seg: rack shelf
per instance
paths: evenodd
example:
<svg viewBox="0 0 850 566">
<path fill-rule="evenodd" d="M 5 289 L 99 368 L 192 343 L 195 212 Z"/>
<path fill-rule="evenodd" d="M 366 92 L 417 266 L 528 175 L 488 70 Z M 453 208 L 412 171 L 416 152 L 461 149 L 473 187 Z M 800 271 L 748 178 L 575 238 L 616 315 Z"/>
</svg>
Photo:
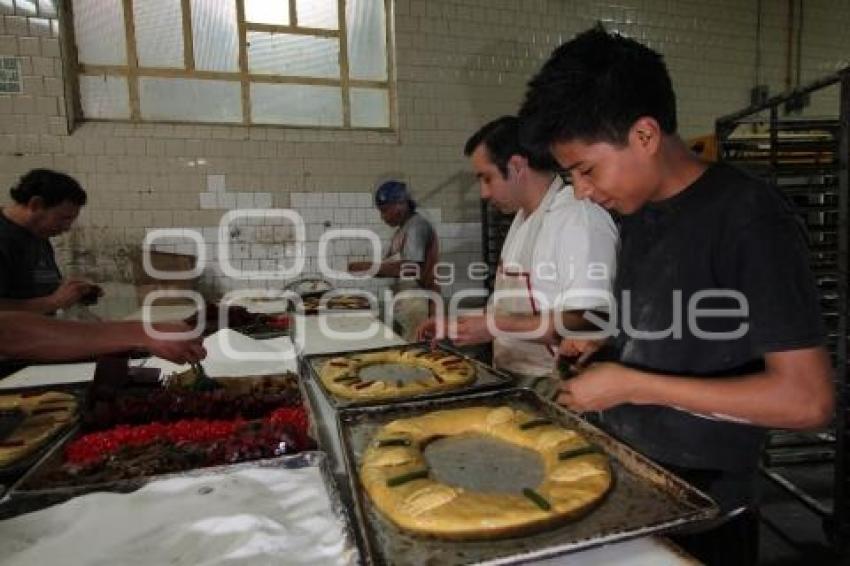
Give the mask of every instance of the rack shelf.
<svg viewBox="0 0 850 566">
<path fill-rule="evenodd" d="M 850 538 L 850 404 L 847 399 L 850 388 L 850 368 L 848 364 L 848 255 L 850 251 L 850 196 L 848 184 L 848 161 L 850 157 L 850 67 L 787 94 L 774 97 L 763 103 L 720 118 L 715 122 L 719 159 L 740 166 L 778 186 L 796 207 L 809 232 L 811 263 L 821 294 L 821 306 L 828 333 L 827 342 L 835 369 L 837 404 L 832 426 L 826 431 L 807 433 L 771 432 L 763 459 L 763 470 L 766 477 L 793 495 L 806 507 L 822 517 L 827 536 L 840 551 Z M 839 103 L 833 115 L 824 118 L 780 119 L 780 110 L 788 99 L 827 88 L 839 88 Z M 783 471 L 791 466 L 824 465 L 825 461 L 833 466 L 833 485 L 831 502 L 824 502 L 787 478 Z"/>
</svg>

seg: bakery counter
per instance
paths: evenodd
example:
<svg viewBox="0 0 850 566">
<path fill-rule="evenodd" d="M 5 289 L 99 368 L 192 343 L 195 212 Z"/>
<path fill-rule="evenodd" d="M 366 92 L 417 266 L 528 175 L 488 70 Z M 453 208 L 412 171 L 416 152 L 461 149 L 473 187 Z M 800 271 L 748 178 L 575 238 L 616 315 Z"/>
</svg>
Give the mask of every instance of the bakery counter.
<svg viewBox="0 0 850 566">
<path fill-rule="evenodd" d="M 162 479 L 156 478 L 128 494 L 91 493 L 42 510 L 8 519 L 0 523 L 0 548 L 11 564 L 50 563 L 61 557 L 76 557 L 81 564 L 108 559 L 116 563 L 156 541 L 156 561 L 167 561 L 178 555 L 198 562 L 225 548 L 245 564 L 265 564 L 284 555 L 294 562 L 316 564 L 356 564 L 363 560 L 350 541 L 342 543 L 355 522 L 350 512 L 354 507 L 337 421 L 337 412 L 314 379 L 307 376 L 304 357 L 406 345 L 392 330 L 369 313 L 353 312 L 294 317 L 291 344 L 280 346 L 280 353 L 297 353 L 302 390 L 312 411 L 314 434 L 324 454 L 323 470 L 308 465 L 304 470 L 269 471 L 248 462 L 233 470 L 208 468 Z M 532 563 L 539 564 L 681 565 L 695 563 L 660 537 L 648 536 L 604 546 Z M 32 367 L 0 384 L 9 387 L 34 384 L 56 386 L 91 381 L 94 365 L 69 364 Z M 95 530 L 100 533 L 103 544 L 70 547 L 68 541 Z M 179 369 L 154 359 L 132 363 L 174 372 Z M 191 536 L 164 537 L 163 529 L 181 529 L 192 524 Z M 267 347 L 278 348 L 278 340 L 264 342 Z M 222 360 L 224 373 L 235 369 Z M 211 359 L 209 365 L 215 374 L 217 364 Z M 162 525 L 155 517 L 167 517 Z M 99 516 L 103 526 L 95 525 Z M 141 518 L 130 522 L 128 516 Z"/>
<path fill-rule="evenodd" d="M 364 350 L 374 350 L 406 344 L 383 324 L 367 313 L 351 313 L 347 314 L 332 314 L 308 317 L 296 322 L 293 338 L 301 358 L 301 369 L 306 393 L 317 422 L 317 435 L 322 447 L 329 455 L 329 462 L 342 500 L 348 509 L 356 508 L 355 498 L 350 487 L 349 473 L 346 469 L 344 449 L 337 423 L 337 411 L 326 395 L 305 358 L 324 359 L 326 354 L 350 351 L 356 356 L 362 356 Z M 558 564 L 671 565 L 695 564 L 694 561 L 662 537 L 644 536 L 639 538 L 592 548 L 570 554 L 568 559 L 563 556 L 529 562 L 536 564 Z M 349 329 L 361 331 L 373 325 L 371 336 L 340 337 L 330 336 L 323 329 L 341 331 Z M 356 518 L 352 515 L 349 520 L 356 523 Z"/>
</svg>

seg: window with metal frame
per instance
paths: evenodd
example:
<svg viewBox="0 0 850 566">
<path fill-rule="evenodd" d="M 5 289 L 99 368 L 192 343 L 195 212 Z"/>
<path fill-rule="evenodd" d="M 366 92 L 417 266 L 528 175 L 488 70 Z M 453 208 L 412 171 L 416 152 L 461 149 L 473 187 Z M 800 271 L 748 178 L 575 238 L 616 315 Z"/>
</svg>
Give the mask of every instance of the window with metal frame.
<svg viewBox="0 0 850 566">
<path fill-rule="evenodd" d="M 295 126 L 316 128 L 393 129 L 395 100 L 391 30 L 391 0 L 71 0 L 64 14 L 69 62 L 75 78 L 77 98 L 75 112 L 81 120 Z"/>
</svg>

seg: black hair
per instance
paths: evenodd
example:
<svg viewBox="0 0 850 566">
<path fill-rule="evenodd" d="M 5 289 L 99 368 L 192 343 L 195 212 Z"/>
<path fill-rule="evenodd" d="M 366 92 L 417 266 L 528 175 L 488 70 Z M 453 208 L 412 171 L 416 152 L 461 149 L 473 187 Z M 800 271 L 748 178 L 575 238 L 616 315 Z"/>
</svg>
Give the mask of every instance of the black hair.
<svg viewBox="0 0 850 566">
<path fill-rule="evenodd" d="M 18 182 L 10 191 L 11 198 L 17 203 L 25 205 L 34 197 L 40 197 L 47 208 L 53 207 L 67 201 L 79 206 L 85 205 L 87 201 L 86 193 L 75 179 L 63 173 L 47 169 L 33 169 L 21 177 Z"/>
<path fill-rule="evenodd" d="M 579 140 L 589 143 L 602 141 L 622 145 L 626 143 L 629 130 L 640 117 L 654 117 L 664 133 L 675 134 L 677 127 L 675 96 L 667 68 L 660 54 L 632 39 L 608 32 L 599 24 L 555 49 L 549 59 L 530 81 L 520 112 L 522 143 L 537 151 L 548 150 L 553 142 Z"/>
<path fill-rule="evenodd" d="M 486 124 L 482 127 L 467 140 L 464 149 L 464 155 L 468 157 L 483 143 L 489 158 L 497 167 L 505 178 L 508 174 L 507 165 L 512 155 L 519 155 L 527 159 L 530 167 L 535 170 L 542 171 L 555 171 L 557 166 L 547 151 L 543 152 L 532 151 L 520 144 L 519 131 L 519 119 L 514 116 L 503 116 Z"/>
</svg>

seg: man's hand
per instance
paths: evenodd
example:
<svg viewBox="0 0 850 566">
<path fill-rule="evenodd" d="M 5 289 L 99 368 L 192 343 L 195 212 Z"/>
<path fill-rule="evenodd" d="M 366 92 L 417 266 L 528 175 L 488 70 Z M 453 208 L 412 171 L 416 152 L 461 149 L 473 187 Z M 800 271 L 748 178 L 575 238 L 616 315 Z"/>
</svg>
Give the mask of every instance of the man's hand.
<svg viewBox="0 0 850 566">
<path fill-rule="evenodd" d="M 435 317 L 431 317 L 420 324 L 416 331 L 416 336 L 418 341 L 431 341 L 432 345 L 446 336 L 446 327 L 444 319 L 440 325 Z"/>
<path fill-rule="evenodd" d="M 641 372 L 626 367 L 619 364 L 606 362 L 593 364 L 577 376 L 566 380 L 561 385 L 561 390 L 557 399 L 558 403 L 576 412 L 599 411 L 634 401 L 641 386 Z"/>
<path fill-rule="evenodd" d="M 605 344 L 605 340 L 587 340 L 571 338 L 565 338 L 561 343 L 559 349 L 560 357 L 569 358 L 590 357 Z"/>
<path fill-rule="evenodd" d="M 49 297 L 50 304 L 54 309 L 66 308 L 78 303 L 83 296 L 90 292 L 94 285 L 87 281 L 79 279 L 67 279 L 62 282 L 59 287 Z"/>
<path fill-rule="evenodd" d="M 356 261 L 348 263 L 348 271 L 352 273 L 362 272 L 366 272 L 372 269 L 374 263 L 367 261 Z"/>
<path fill-rule="evenodd" d="M 86 306 L 90 306 L 96 304 L 100 298 L 104 295 L 104 289 L 98 285 L 91 284 L 85 294 L 80 298 L 79 303 Z"/>
<path fill-rule="evenodd" d="M 459 346 L 463 346 L 479 344 L 488 342 L 492 340 L 493 336 L 488 328 L 486 314 L 479 315 L 470 315 L 458 317 L 454 324 L 450 328 L 451 332 L 450 336 L 453 343 Z"/>
<path fill-rule="evenodd" d="M 146 334 L 144 343 L 144 347 L 149 353 L 178 364 L 182 364 L 196 362 L 206 357 L 206 351 L 203 346 L 201 337 L 190 339 L 155 338 Z M 161 323 L 153 326 L 159 333 L 183 333 L 193 330 L 187 324 L 180 322 L 174 323 Z"/>
<path fill-rule="evenodd" d="M 458 346 L 465 346 L 489 342 L 493 337 L 487 326 L 486 315 L 468 315 L 459 317 L 453 320 L 444 319 L 439 321 L 436 317 L 429 318 L 418 327 L 416 335 L 419 341 L 430 340 L 433 344 L 440 340 L 447 338 L 451 339 L 452 343 Z"/>
</svg>

